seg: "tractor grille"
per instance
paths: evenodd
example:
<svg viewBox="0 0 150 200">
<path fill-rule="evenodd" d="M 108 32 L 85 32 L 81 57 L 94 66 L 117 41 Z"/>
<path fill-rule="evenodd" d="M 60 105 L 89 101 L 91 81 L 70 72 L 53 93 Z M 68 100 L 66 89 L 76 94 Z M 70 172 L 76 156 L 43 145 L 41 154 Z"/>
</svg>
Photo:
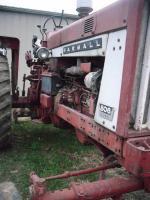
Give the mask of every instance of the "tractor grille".
<svg viewBox="0 0 150 200">
<path fill-rule="evenodd" d="M 84 33 L 88 33 L 93 31 L 94 19 L 94 17 L 92 17 L 90 18 L 86 20 L 85 19 L 84 28 Z"/>
</svg>

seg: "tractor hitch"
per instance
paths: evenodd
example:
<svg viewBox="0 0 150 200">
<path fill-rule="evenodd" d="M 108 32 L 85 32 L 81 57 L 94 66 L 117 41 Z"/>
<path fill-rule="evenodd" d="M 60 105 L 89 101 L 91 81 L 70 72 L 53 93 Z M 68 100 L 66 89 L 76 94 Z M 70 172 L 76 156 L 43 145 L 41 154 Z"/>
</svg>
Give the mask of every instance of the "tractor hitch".
<svg viewBox="0 0 150 200">
<path fill-rule="evenodd" d="M 144 188 L 144 186 L 143 182 L 139 179 L 133 177 L 125 178 L 121 177 L 117 177 L 105 180 L 100 180 L 90 183 L 78 184 L 80 183 L 71 183 L 70 187 L 62 190 L 57 190 L 52 192 L 50 191 L 46 191 L 46 188 L 44 182 L 39 182 L 43 180 L 36 175 L 37 174 L 33 174 L 32 173 L 31 178 L 33 182 L 31 183 L 33 184 L 31 190 L 32 196 L 32 200 L 76 200 L 80 199 L 85 200 L 98 200 L 111 197 L 111 198 L 115 199 L 119 199 L 122 195 L 122 194 L 139 190 Z"/>
<path fill-rule="evenodd" d="M 144 188 L 144 184 L 140 179 L 136 179 L 132 177 L 128 178 L 123 178 L 118 177 L 106 180 L 103 180 L 103 177 L 99 180 L 91 183 L 86 183 L 82 184 L 76 183 L 71 183 L 70 187 L 68 189 L 58 190 L 53 192 L 49 191 L 47 191 L 46 182 L 46 181 L 50 180 L 59 179 L 63 179 L 75 176 L 79 176 L 85 174 L 94 173 L 100 171 L 104 176 L 104 174 L 106 170 L 115 168 L 120 166 L 117 161 L 118 160 L 114 160 L 111 164 L 109 159 L 112 159 L 112 156 L 109 157 L 104 159 L 104 162 L 99 166 L 95 168 L 90 168 L 83 170 L 68 172 L 59 175 L 46 177 L 45 178 L 41 178 L 33 172 L 30 175 L 30 183 L 31 181 L 30 191 L 32 198 L 32 200 L 64 200 L 62 199 L 68 200 L 89 199 L 91 200 L 102 199 L 106 197 L 111 197 L 115 199 L 119 199 L 121 195 L 125 193 L 130 192 Z"/>
</svg>

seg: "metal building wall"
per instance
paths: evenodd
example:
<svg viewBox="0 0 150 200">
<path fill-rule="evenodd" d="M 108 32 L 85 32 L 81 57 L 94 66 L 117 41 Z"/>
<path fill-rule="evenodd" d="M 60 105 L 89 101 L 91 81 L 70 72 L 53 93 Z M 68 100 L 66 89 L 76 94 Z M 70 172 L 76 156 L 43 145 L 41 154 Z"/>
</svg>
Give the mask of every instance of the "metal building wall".
<svg viewBox="0 0 150 200">
<path fill-rule="evenodd" d="M 41 38 L 41 34 L 40 34 L 38 29 L 36 26 L 40 24 L 40 25 L 44 25 L 43 24 L 48 17 L 41 14 L 34 14 L 17 12 L 3 11 L 0 10 L 0 36 L 6 36 L 18 38 L 20 42 L 19 62 L 18 83 L 19 89 L 21 93 L 23 82 L 22 84 L 23 74 L 29 74 L 29 70 L 26 66 L 24 55 L 27 50 L 32 50 L 32 42 L 31 44 L 33 34 L 39 36 L 37 37 Z M 46 28 L 48 29 L 46 30 L 53 30 L 54 26 L 52 22 L 52 20 L 50 20 L 47 24 Z M 11 61 L 10 52 L 8 50 L 8 54 L 9 64 Z M 68 19 L 69 24 L 76 20 L 74 19 Z M 56 18 L 56 23 L 58 23 L 60 19 L 61 18 Z M 26 84 L 26 90 L 29 85 L 29 83 Z M 64 20 L 62 24 L 66 25 L 65 21 Z"/>
</svg>

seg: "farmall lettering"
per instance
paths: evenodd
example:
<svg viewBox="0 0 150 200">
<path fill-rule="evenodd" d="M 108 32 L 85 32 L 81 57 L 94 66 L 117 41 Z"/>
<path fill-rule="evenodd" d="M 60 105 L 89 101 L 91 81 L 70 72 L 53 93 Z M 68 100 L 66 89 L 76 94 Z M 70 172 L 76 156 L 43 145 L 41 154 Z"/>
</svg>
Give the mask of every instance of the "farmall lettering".
<svg viewBox="0 0 150 200">
<path fill-rule="evenodd" d="M 63 53 L 66 54 L 77 52 L 90 50 L 102 48 L 102 38 L 99 38 L 95 39 L 83 42 L 76 44 L 70 45 L 63 48 Z"/>
</svg>

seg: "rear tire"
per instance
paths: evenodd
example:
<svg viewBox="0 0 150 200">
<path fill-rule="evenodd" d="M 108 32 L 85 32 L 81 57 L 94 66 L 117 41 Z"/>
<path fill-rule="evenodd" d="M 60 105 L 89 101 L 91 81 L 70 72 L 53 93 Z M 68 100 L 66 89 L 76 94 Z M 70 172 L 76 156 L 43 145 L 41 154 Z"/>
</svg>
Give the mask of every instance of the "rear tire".
<svg viewBox="0 0 150 200">
<path fill-rule="evenodd" d="M 11 103 L 10 88 L 11 90 L 10 83 L 10 76 L 8 62 L 6 57 L 1 55 L 0 56 L 0 148 L 4 148 L 11 144 Z"/>
</svg>

